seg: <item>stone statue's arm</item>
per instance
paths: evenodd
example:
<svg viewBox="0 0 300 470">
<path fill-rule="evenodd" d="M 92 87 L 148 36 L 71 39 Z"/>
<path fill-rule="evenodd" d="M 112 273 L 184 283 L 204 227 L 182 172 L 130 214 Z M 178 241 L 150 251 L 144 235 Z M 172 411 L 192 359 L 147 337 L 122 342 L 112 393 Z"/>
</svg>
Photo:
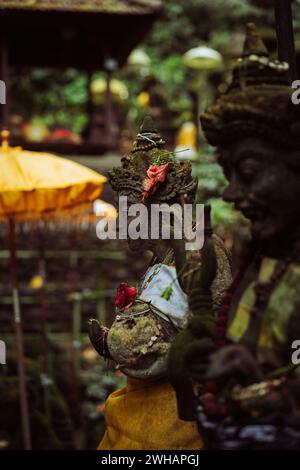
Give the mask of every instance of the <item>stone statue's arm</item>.
<svg viewBox="0 0 300 470">
<path fill-rule="evenodd" d="M 263 390 L 263 386 L 267 390 L 265 396 L 257 396 L 247 399 L 247 398 L 234 403 L 237 410 L 240 409 L 256 418 L 261 417 L 266 417 L 275 413 L 281 413 L 287 416 L 300 416 L 300 377 L 296 378 L 297 377 L 289 378 L 282 377 L 276 379 L 264 381 L 257 384 Z M 277 382 L 280 385 L 276 385 Z"/>
<path fill-rule="evenodd" d="M 242 408 L 252 413 L 257 413 L 266 414 L 276 412 L 280 412 L 291 413 L 296 416 L 300 416 L 300 301 L 295 307 L 287 325 L 286 336 L 286 356 L 289 360 L 284 367 L 281 367 L 268 375 L 274 380 L 268 380 L 268 377 L 264 377 L 265 383 L 268 384 L 268 382 L 272 384 L 275 380 L 279 385 L 272 390 L 272 385 L 269 393 L 262 397 L 254 397 L 248 400 L 244 400 L 241 404 Z"/>
<path fill-rule="evenodd" d="M 224 395 L 233 406 L 234 413 L 246 412 L 254 417 L 267 416 L 273 413 L 285 413 L 300 416 L 300 366 L 299 362 L 300 356 L 292 347 L 295 341 L 299 341 L 300 335 L 300 315 L 299 306 L 296 306 L 287 327 L 285 340 L 286 346 L 285 356 L 288 360 L 284 365 L 267 372 L 263 371 L 256 359 L 243 345 L 237 344 L 224 347 L 212 355 L 209 366 L 206 372 L 206 380 L 214 381 L 219 384 L 219 391 L 223 386 Z"/>
<path fill-rule="evenodd" d="M 262 397 L 254 397 L 248 400 L 244 400 L 241 404 L 242 408 L 252 413 L 257 413 L 266 414 L 276 412 L 292 413 L 294 415 L 300 416 L 300 301 L 295 307 L 293 312 L 290 317 L 287 327 L 286 334 L 286 357 L 289 359 L 285 366 L 275 370 L 264 379 L 266 386 L 271 383 L 270 392 Z M 278 383 L 278 387 L 271 388 L 274 381 Z M 299 352 L 297 352 L 297 343 Z"/>
<path fill-rule="evenodd" d="M 194 406 L 193 377 L 190 372 L 190 369 L 186 365 L 185 357 L 187 352 L 197 348 L 197 354 L 193 359 L 205 374 L 208 363 L 210 354 L 214 351 L 215 347 L 214 342 L 212 338 L 215 324 L 212 306 L 211 285 L 215 277 L 217 264 L 213 241 L 211 238 L 212 232 L 210 226 L 210 207 L 206 209 L 206 227 L 207 227 L 201 262 L 194 263 L 192 255 L 188 258 L 183 240 L 172 240 L 172 247 L 174 251 L 177 274 L 179 282 L 182 288 L 188 296 L 189 305 L 192 315 L 186 329 L 180 332 L 175 339 L 169 351 L 168 364 L 168 373 L 170 382 L 175 390 L 177 399 L 178 414 L 180 419 L 187 420 L 195 420 Z"/>
<path fill-rule="evenodd" d="M 214 328 L 214 316 L 212 306 L 211 286 L 217 271 L 217 263 L 214 245 L 212 238 L 212 232 L 210 218 L 211 206 L 205 206 L 205 240 L 203 248 L 201 252 L 201 263 L 198 257 L 193 257 L 193 253 L 187 254 L 185 247 L 185 240 L 180 240 L 172 239 L 171 244 L 174 252 L 176 268 L 178 280 L 183 290 L 187 294 L 190 310 L 195 320 L 194 324 L 202 322 L 207 325 L 208 329 L 212 332 Z"/>
</svg>

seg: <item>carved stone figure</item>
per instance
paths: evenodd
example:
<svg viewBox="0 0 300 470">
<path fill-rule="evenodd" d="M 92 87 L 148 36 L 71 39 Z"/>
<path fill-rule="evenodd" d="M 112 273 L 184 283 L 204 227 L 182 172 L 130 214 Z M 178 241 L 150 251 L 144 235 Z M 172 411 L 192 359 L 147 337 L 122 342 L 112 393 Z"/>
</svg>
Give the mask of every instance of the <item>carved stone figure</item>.
<svg viewBox="0 0 300 470">
<path fill-rule="evenodd" d="M 90 337 L 95 348 L 103 356 L 113 360 L 128 377 L 128 386 L 109 397 L 106 407 L 107 432 L 100 446 L 101 449 L 185 449 L 202 448 L 202 443 L 194 423 L 185 423 L 177 418 L 175 395 L 167 380 L 167 355 L 172 342 L 179 332 L 185 327 L 190 314 L 189 302 L 195 275 L 201 267 L 201 251 L 191 251 L 185 255 L 184 240 L 164 240 L 161 235 L 162 227 L 159 226 L 159 239 L 151 239 L 151 233 L 147 239 L 127 240 L 134 255 L 150 250 L 153 254 L 153 259 L 143 278 L 135 288 L 124 283 L 119 287 L 116 299 L 116 316 L 112 326 L 109 330 L 98 324 L 96 320 L 90 320 Z M 122 166 L 113 170 L 110 175 L 110 183 L 119 196 L 127 196 L 129 215 L 131 204 L 142 203 L 150 210 L 153 204 L 175 204 L 194 203 L 197 186 L 197 181 L 192 175 L 190 162 L 181 163 L 169 152 L 164 149 L 164 141 L 155 128 L 151 118 L 146 118 L 137 137 L 132 150 L 122 161 Z M 216 235 L 212 235 L 216 252 L 218 267 L 212 286 L 213 307 L 217 309 L 223 294 L 231 280 L 230 258 L 222 242 Z M 180 273 L 175 268 L 183 257 L 187 259 Z M 170 221 L 171 232 L 174 227 Z"/>
<path fill-rule="evenodd" d="M 188 325 L 188 330 L 193 338 L 184 350 L 184 363 L 189 370 L 191 379 L 198 384 L 198 397 L 197 414 L 200 431 L 209 447 L 227 449 L 249 448 L 254 449 L 299 448 L 300 442 L 299 400 L 300 382 L 299 378 L 300 368 L 292 362 L 293 342 L 300 339 L 300 161 L 300 109 L 291 102 L 292 89 L 287 78 L 288 64 L 270 59 L 266 48 L 253 24 L 248 24 L 244 52 L 233 72 L 233 79 L 226 92 L 218 98 L 215 105 L 206 110 L 201 120 L 208 141 L 218 148 L 219 159 L 229 183 L 223 197 L 234 204 L 251 222 L 252 248 L 249 259 L 225 296 L 218 315 L 217 326 L 208 348 L 202 346 L 207 339 L 196 331 L 192 324 Z"/>
</svg>

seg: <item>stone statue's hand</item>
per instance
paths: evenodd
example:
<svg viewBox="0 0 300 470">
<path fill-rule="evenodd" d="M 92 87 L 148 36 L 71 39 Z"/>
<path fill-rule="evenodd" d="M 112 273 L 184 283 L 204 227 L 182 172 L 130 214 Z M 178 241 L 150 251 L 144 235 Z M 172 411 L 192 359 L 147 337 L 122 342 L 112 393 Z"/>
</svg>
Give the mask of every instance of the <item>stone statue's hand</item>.
<svg viewBox="0 0 300 470">
<path fill-rule="evenodd" d="M 283 378 L 282 385 L 277 388 L 269 390 L 269 393 L 259 395 L 243 400 L 240 405 L 243 411 L 247 412 L 257 417 L 272 413 L 281 413 L 290 414 L 291 417 L 300 416 L 300 377 L 277 376 L 277 380 Z"/>
<path fill-rule="evenodd" d="M 217 262 L 214 244 L 211 235 L 212 233 L 210 223 L 210 207 L 206 207 L 205 239 L 201 254 L 201 263 L 197 265 L 192 266 L 192 256 L 191 259 L 191 265 L 187 270 L 187 276 L 190 276 L 189 282 L 189 306 L 193 316 L 189 323 L 188 327 L 195 339 L 213 335 L 215 328 L 215 316 L 213 311 L 211 287 L 216 275 L 217 269 Z M 192 274 L 188 274 L 190 271 Z"/>
<path fill-rule="evenodd" d="M 210 216 L 211 210 L 211 206 L 205 206 L 205 217 L 204 242 L 203 247 L 201 251 L 201 262 L 198 266 L 194 266 L 195 273 L 192 278 L 191 293 L 195 299 L 203 297 L 204 294 L 210 294 L 211 286 L 215 278 L 217 270 L 217 262 L 213 239 L 212 238 L 212 232 Z M 191 267 L 192 271 L 193 269 L 192 265 Z"/>
<path fill-rule="evenodd" d="M 209 337 L 204 337 L 201 339 L 194 339 L 186 348 L 184 356 L 184 361 L 185 367 L 194 383 L 203 384 L 208 368 L 210 362 L 211 356 L 215 351 L 216 347 L 214 341 Z"/>
<path fill-rule="evenodd" d="M 107 336 L 109 329 L 103 326 L 95 319 L 91 319 L 88 321 L 89 329 L 89 337 L 92 344 L 96 351 L 105 359 L 112 359 L 107 346 Z"/>
<path fill-rule="evenodd" d="M 186 252 L 185 244 L 185 240 L 177 240 L 173 238 L 172 233 L 170 243 L 173 249 L 174 253 L 178 280 L 184 292 L 188 295 L 191 309 L 194 312 L 204 300 L 206 306 L 207 303 L 204 297 L 211 298 L 210 287 L 216 275 L 217 267 L 217 263 L 213 240 L 211 236 L 212 232 L 210 218 L 211 206 L 205 206 L 205 238 L 203 247 L 201 251 L 201 259 L 199 262 L 199 257 L 196 257 L 191 253 Z"/>
<path fill-rule="evenodd" d="M 240 406 L 243 411 L 252 415 L 256 417 L 276 412 L 280 413 L 289 412 L 290 410 L 290 404 L 286 396 L 280 390 L 275 390 L 262 397 L 258 397 L 242 401 Z"/>
<path fill-rule="evenodd" d="M 263 374 L 256 360 L 248 350 L 243 345 L 231 345 L 222 348 L 213 355 L 206 375 L 206 379 L 215 381 L 226 384 L 230 380 L 234 381 L 240 385 L 245 386 L 255 382 L 259 382 L 263 380 Z"/>
<path fill-rule="evenodd" d="M 175 261 L 177 276 L 178 281 L 182 289 L 187 294 L 183 280 L 184 279 L 183 275 L 186 270 L 186 254 L 185 241 L 182 239 L 174 239 L 174 231 L 173 227 L 170 227 L 170 245 L 172 248 L 174 252 Z"/>
</svg>

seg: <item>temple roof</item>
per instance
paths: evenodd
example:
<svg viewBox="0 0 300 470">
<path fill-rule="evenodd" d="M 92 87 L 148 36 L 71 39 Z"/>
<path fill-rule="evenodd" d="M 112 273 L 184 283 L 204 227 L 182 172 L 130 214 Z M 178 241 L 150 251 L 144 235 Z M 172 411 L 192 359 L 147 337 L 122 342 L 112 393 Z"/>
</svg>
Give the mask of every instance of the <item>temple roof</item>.
<svg viewBox="0 0 300 470">
<path fill-rule="evenodd" d="M 156 12 L 161 9 L 162 5 L 161 0 L 1 0 L 0 5 L 0 9 L 10 10 L 15 9 L 47 11 L 63 11 L 78 12 L 101 13 L 124 14 L 149 14 Z"/>
<path fill-rule="evenodd" d="M 107 57 L 115 58 L 120 68 L 124 63 L 129 54 L 143 39 L 162 10 L 162 0 L 0 0 L 0 25 L 1 37 L 7 45 L 10 64 L 14 66 L 65 67 L 74 67 L 79 69 L 96 70 L 102 70 Z"/>
</svg>

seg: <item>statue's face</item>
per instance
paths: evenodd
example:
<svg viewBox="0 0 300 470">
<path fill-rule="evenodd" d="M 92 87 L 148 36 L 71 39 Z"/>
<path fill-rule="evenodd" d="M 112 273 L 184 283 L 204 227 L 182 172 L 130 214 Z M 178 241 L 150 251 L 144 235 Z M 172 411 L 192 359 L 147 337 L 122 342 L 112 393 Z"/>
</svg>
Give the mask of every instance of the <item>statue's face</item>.
<svg viewBox="0 0 300 470">
<path fill-rule="evenodd" d="M 132 207 L 138 203 L 134 203 L 127 202 L 127 212 L 126 216 L 127 220 L 127 241 L 130 249 L 135 252 L 143 252 L 148 250 L 152 251 L 153 247 L 154 246 L 159 244 L 162 237 L 161 233 L 163 224 L 161 216 L 157 218 L 151 216 L 151 204 L 144 204 L 139 201 L 140 206 L 134 208 Z M 157 233 L 157 236 L 154 236 L 153 233 Z M 165 221 L 163 225 L 167 225 Z"/>
<path fill-rule="evenodd" d="M 151 226 L 150 209 L 143 214 L 138 213 L 134 216 L 130 215 L 130 213 L 127 213 L 128 227 L 129 229 L 130 224 L 133 224 L 133 227 L 136 227 L 136 231 L 140 234 L 139 238 L 133 238 L 128 232 L 128 245 L 131 250 L 135 252 L 141 253 L 151 248 L 152 244 L 151 243 L 151 231 L 150 233 Z M 132 204 L 128 203 L 128 212 Z M 146 211 L 146 207 L 144 204 L 143 206 Z M 143 235 L 146 238 L 142 238 Z"/>
<path fill-rule="evenodd" d="M 242 212 L 244 216 L 250 220 L 253 236 L 262 241 L 276 241 L 290 235 L 299 224 L 300 204 L 300 172 L 284 164 L 285 158 L 284 151 L 276 147 L 266 143 L 260 138 L 247 138 L 240 140 L 233 144 L 221 149 L 219 159 L 229 183 L 223 195 L 224 200 L 234 203 L 236 209 Z"/>
</svg>

